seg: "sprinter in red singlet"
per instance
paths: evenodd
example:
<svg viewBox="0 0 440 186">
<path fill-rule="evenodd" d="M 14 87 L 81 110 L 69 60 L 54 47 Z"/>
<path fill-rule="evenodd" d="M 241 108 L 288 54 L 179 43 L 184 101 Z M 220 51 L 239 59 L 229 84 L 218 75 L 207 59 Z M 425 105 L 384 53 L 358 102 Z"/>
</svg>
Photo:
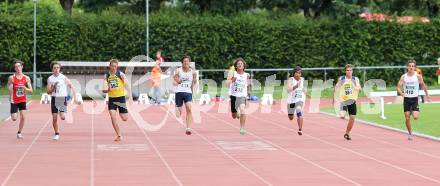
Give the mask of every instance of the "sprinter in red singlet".
<svg viewBox="0 0 440 186">
<path fill-rule="evenodd" d="M 23 66 L 23 62 L 17 60 L 14 65 L 15 73 L 9 77 L 7 85 L 8 86 L 8 90 L 10 97 L 10 102 L 11 102 L 10 106 L 11 120 L 16 121 L 18 117 L 18 112 L 20 112 L 20 117 L 19 128 L 17 134 L 17 139 L 23 139 L 22 130 L 24 126 L 25 119 L 26 101 L 27 101 L 26 96 L 26 92 L 32 93 L 32 89 L 31 82 L 29 77 L 23 74 L 22 70 Z"/>
</svg>

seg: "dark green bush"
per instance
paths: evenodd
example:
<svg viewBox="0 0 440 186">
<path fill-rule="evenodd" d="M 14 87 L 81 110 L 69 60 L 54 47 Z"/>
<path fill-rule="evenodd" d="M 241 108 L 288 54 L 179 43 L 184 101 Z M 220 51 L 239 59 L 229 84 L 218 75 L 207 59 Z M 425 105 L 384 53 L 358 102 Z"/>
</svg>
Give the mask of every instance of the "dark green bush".
<svg viewBox="0 0 440 186">
<path fill-rule="evenodd" d="M 440 20 L 435 20 L 430 23 L 415 23 L 407 25 L 390 22 L 368 22 L 361 20 L 317 21 L 305 20 L 294 16 L 276 20 L 266 16 L 245 14 L 234 17 L 212 16 L 187 16 L 177 13 L 159 12 L 150 16 L 150 56 L 153 57 L 155 51 L 160 49 L 169 61 L 178 61 L 182 55 L 189 54 L 199 69 L 225 68 L 237 57 L 241 56 L 248 62 L 248 68 L 289 68 L 298 65 L 305 67 L 341 67 L 348 62 L 360 66 L 403 65 L 410 58 L 415 58 L 419 64 L 432 64 L 440 54 Z M 38 17 L 37 35 L 38 39 L 37 56 L 39 71 L 48 71 L 48 65 L 52 60 L 89 61 L 106 61 L 113 57 L 125 61 L 136 55 L 145 54 L 145 18 L 141 16 L 122 15 L 106 12 L 95 14 L 74 12 L 72 17 L 56 14 L 43 14 Z M 31 70 L 33 40 L 32 35 L 33 22 L 31 14 L 16 15 L 0 14 L 0 71 L 10 71 L 13 59 L 20 59 L 26 62 L 25 72 Z M 402 71 L 369 73 L 367 78 L 384 78 L 393 82 Z M 310 77 L 323 78 L 322 72 L 309 72 Z M 336 76 L 337 72 L 329 72 L 329 77 Z"/>
</svg>

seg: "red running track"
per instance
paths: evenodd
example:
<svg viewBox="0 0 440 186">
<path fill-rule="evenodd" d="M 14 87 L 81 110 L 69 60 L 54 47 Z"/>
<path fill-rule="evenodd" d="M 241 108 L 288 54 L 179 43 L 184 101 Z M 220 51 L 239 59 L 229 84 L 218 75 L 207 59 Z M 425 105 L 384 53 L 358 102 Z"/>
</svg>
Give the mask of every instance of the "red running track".
<svg viewBox="0 0 440 186">
<path fill-rule="evenodd" d="M 140 115 L 155 127 L 163 120 L 163 126 L 156 131 L 146 131 L 131 118 L 127 123 L 119 122 L 124 137 L 122 142 L 117 143 L 113 142 L 114 134 L 107 112 L 100 112 L 92 108 L 93 114 L 89 114 L 92 107 L 91 102 L 86 102 L 84 107 L 73 110 L 73 123 L 61 121 L 61 141 L 51 141 L 53 133 L 50 119 L 49 106 L 31 102 L 27 115 L 27 122 L 23 132 L 25 140 L 14 139 L 18 123 L 9 121 L 0 124 L 0 145 L 2 150 L 0 156 L 0 185 L 170 185 L 364 185 L 440 185 L 440 172 L 437 167 L 440 163 L 440 150 L 439 142 L 421 138 L 408 141 L 403 134 L 367 125 L 356 123 L 352 133 L 352 142 L 342 139 L 347 121 L 321 114 L 305 114 L 304 135 L 299 137 L 296 133 L 296 122 L 288 121 L 286 115 L 279 112 L 279 105 L 272 106 L 272 113 L 255 112 L 249 115 L 246 128 L 248 134 L 241 136 L 238 130 L 239 124 L 238 120 L 234 120 L 226 113 L 218 113 L 218 105 L 209 111 L 201 113 L 201 123 L 194 123 L 194 133 L 190 137 L 184 134 L 183 122 L 172 116 L 167 107 L 144 107 Z"/>
</svg>

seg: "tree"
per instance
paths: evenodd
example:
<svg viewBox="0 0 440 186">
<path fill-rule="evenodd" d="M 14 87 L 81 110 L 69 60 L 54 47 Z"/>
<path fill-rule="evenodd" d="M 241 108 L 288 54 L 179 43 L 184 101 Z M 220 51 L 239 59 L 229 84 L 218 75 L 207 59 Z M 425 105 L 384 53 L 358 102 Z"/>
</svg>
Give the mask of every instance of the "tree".
<svg viewBox="0 0 440 186">
<path fill-rule="evenodd" d="M 299 1 L 295 0 L 261 0 L 260 3 L 260 7 L 263 8 L 274 11 L 280 10 L 283 11 L 292 11 L 297 12 L 299 9 L 300 4 Z"/>
<path fill-rule="evenodd" d="M 133 13 L 140 14 L 145 14 L 146 7 L 145 6 L 146 0 L 134 0 L 129 4 L 129 8 Z M 150 12 L 160 10 L 160 9 L 167 0 L 149 0 L 149 10 Z"/>
<path fill-rule="evenodd" d="M 426 3 L 429 14 L 429 17 L 437 17 L 439 16 L 440 6 L 440 0 L 427 0 Z"/>
<path fill-rule="evenodd" d="M 304 16 L 307 17 L 317 18 L 321 16 L 321 14 L 325 11 L 327 11 L 332 8 L 333 2 L 332 0 L 301 0 L 300 5 L 300 6 L 304 13 Z"/>
<path fill-rule="evenodd" d="M 84 10 L 92 12 L 100 12 L 110 7 L 122 8 L 119 10 L 127 11 L 130 13 L 140 14 L 144 14 L 145 12 L 145 6 L 146 0 L 81 0 L 79 4 L 79 6 L 83 8 Z M 162 4 L 168 0 L 149 0 L 149 10 L 152 11 L 158 10 L 160 9 Z"/>
<path fill-rule="evenodd" d="M 84 9 L 86 11 L 95 12 L 99 12 L 105 9 L 106 8 L 117 5 L 119 1 L 120 2 L 124 1 L 126 0 L 80 0 L 78 5 Z"/>
<path fill-rule="evenodd" d="M 197 8 L 201 13 L 208 12 L 208 11 L 213 13 L 220 14 L 229 15 L 237 13 L 241 11 L 246 11 L 257 7 L 257 0 L 191 0 L 191 4 L 195 5 Z"/>
<path fill-rule="evenodd" d="M 64 11 L 69 15 L 73 14 L 72 13 L 73 3 L 74 5 L 74 0 L 59 0 L 60 3 Z"/>
<path fill-rule="evenodd" d="M 334 5 L 334 0 L 262 0 L 261 3 L 261 7 L 264 8 L 271 10 L 279 10 L 286 11 L 301 12 L 303 13 L 304 17 L 311 18 L 317 18 L 321 16 L 321 14 L 330 12 Z"/>
</svg>

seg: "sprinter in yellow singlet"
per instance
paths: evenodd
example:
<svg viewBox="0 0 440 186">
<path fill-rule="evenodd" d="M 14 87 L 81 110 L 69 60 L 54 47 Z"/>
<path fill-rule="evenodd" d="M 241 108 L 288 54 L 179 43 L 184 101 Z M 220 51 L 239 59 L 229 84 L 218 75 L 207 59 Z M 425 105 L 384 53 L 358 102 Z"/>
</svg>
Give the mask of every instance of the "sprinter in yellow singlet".
<svg viewBox="0 0 440 186">
<path fill-rule="evenodd" d="M 126 95 L 125 86 L 127 86 L 128 94 L 127 93 L 128 99 L 131 99 L 131 89 L 129 84 L 124 73 L 118 70 L 118 59 L 111 59 L 109 65 L 109 72 L 105 74 L 103 90 L 104 93 L 108 93 L 108 108 L 112 123 L 114 129 L 117 135 L 114 141 L 120 141 L 122 138 L 120 130 L 117 122 L 116 111 L 119 111 L 120 118 L 124 121 L 128 121 L 128 112 L 126 102 Z"/>
<path fill-rule="evenodd" d="M 345 118 L 345 114 L 348 112 L 349 116 L 349 120 L 344 137 L 347 140 L 351 140 L 350 135 L 349 135 L 354 123 L 357 111 L 356 106 L 356 101 L 358 97 L 358 94 L 361 89 L 361 85 L 358 78 L 352 75 L 353 71 L 353 65 L 347 64 L 345 67 L 345 71 L 346 75 L 339 77 L 335 87 L 334 94 L 334 98 L 337 99 L 339 98 L 340 106 L 340 114 L 339 112 L 341 118 Z"/>
</svg>

